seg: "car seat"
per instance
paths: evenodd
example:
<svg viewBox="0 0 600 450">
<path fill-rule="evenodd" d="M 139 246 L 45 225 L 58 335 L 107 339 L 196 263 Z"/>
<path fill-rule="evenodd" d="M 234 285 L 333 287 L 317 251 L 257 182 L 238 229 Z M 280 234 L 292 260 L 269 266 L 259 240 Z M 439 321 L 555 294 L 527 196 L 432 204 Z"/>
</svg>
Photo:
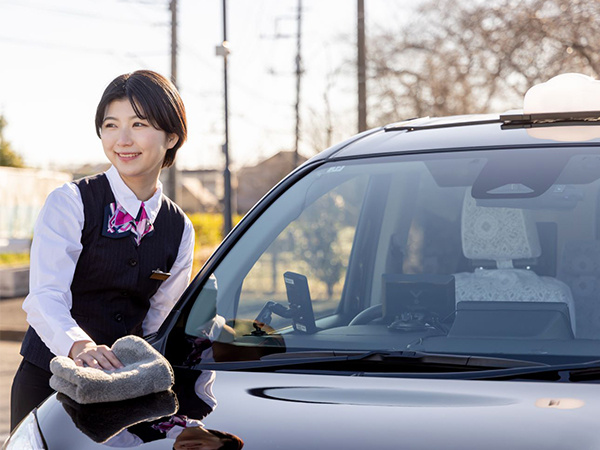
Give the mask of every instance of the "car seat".
<svg viewBox="0 0 600 450">
<path fill-rule="evenodd" d="M 569 286 L 577 305 L 576 314 L 576 320 L 578 328 L 578 337 L 588 339 L 600 339 L 600 299 L 598 294 L 600 290 L 600 241 L 594 240 L 581 240 L 567 242 L 564 247 L 558 277 Z"/>
<path fill-rule="evenodd" d="M 494 260 L 497 268 L 491 269 L 478 268 L 473 272 L 455 274 L 456 303 L 467 301 L 530 302 L 562 302 L 567 305 L 572 328 L 575 334 L 575 315 L 574 302 L 569 287 L 564 283 L 554 278 L 537 275 L 533 270 L 513 268 L 513 260 L 537 258 L 542 254 L 536 225 L 528 210 L 500 207 L 485 207 L 477 205 L 468 191 L 463 204 L 461 224 L 461 237 L 464 256 L 471 260 Z"/>
</svg>

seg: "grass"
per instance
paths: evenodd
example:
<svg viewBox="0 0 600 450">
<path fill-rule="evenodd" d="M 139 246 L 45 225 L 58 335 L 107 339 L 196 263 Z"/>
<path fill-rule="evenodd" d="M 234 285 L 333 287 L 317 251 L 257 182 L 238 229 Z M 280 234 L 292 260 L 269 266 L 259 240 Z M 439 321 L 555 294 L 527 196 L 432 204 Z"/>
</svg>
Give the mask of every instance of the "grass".
<svg viewBox="0 0 600 450">
<path fill-rule="evenodd" d="M 11 266 L 24 265 L 29 264 L 29 252 L 23 252 L 21 253 L 0 253 L 0 267 Z"/>
</svg>

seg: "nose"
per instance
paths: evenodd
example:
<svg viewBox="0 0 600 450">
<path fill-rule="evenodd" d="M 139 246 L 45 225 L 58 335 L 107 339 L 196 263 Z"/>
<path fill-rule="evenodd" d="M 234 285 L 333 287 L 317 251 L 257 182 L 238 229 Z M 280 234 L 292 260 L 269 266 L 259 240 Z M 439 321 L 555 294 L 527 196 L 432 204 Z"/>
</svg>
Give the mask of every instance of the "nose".
<svg viewBox="0 0 600 450">
<path fill-rule="evenodd" d="M 119 146 L 124 147 L 130 146 L 132 145 L 132 141 L 130 133 L 130 130 L 126 129 L 127 128 L 122 128 L 119 132 L 117 143 Z"/>
</svg>

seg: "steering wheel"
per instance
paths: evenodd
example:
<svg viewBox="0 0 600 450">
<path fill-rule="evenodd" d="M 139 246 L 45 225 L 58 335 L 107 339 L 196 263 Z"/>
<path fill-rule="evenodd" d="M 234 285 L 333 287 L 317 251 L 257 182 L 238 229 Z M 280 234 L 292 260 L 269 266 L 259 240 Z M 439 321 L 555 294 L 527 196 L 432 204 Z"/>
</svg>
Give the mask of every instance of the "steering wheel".
<svg viewBox="0 0 600 450">
<path fill-rule="evenodd" d="M 358 325 L 363 325 L 368 323 L 374 320 L 382 317 L 382 304 L 377 304 L 371 306 L 364 310 L 360 312 L 349 322 L 349 326 Z"/>
</svg>

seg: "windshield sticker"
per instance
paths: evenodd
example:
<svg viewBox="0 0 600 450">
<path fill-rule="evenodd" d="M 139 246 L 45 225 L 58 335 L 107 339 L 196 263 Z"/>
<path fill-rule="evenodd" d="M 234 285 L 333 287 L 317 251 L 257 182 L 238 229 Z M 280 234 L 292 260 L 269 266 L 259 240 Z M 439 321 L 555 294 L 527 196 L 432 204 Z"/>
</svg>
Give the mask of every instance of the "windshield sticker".
<svg viewBox="0 0 600 450">
<path fill-rule="evenodd" d="M 330 168 L 325 172 L 328 173 L 338 173 L 344 170 L 345 166 L 335 166 Z"/>
</svg>

